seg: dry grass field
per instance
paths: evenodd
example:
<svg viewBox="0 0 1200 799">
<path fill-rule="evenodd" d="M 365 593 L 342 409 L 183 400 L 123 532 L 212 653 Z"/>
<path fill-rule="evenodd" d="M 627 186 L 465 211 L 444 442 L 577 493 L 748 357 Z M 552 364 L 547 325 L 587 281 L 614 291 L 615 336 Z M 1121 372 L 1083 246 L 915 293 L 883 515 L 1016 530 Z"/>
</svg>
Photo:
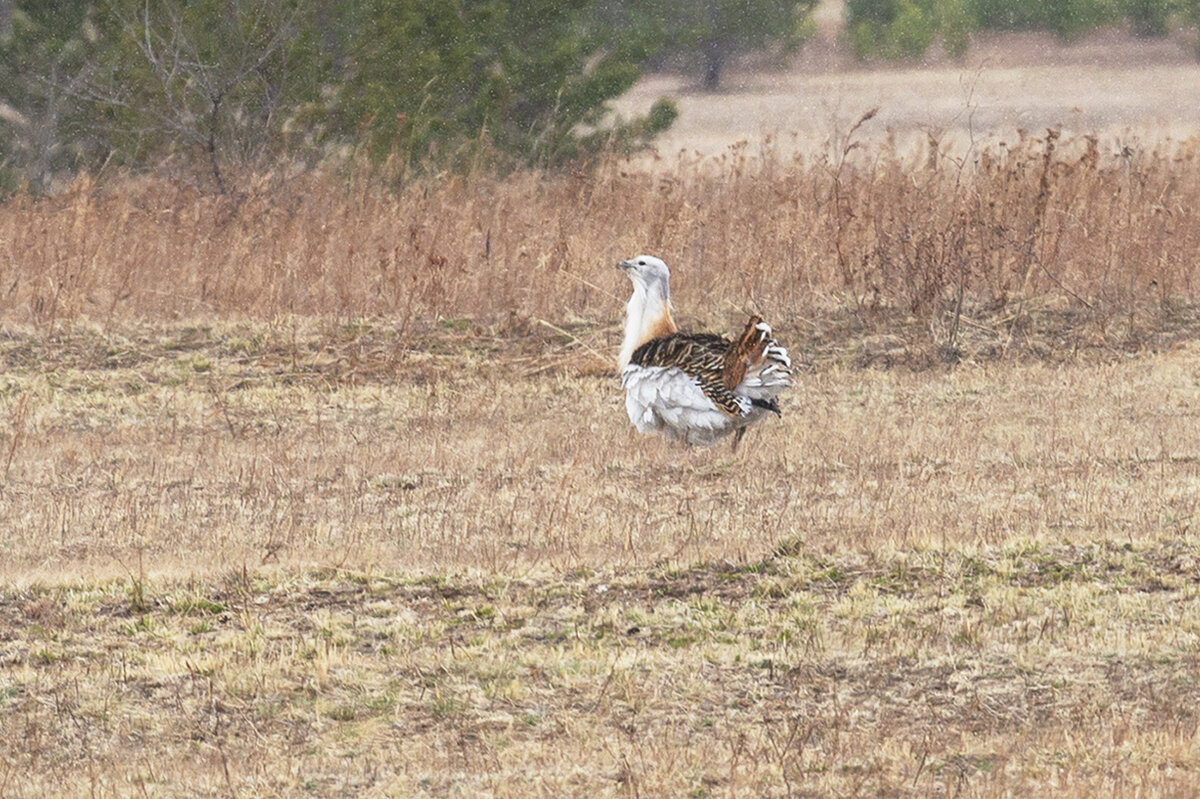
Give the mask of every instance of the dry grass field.
<svg viewBox="0 0 1200 799">
<path fill-rule="evenodd" d="M 9 199 L 0 217 L 0 796 L 358 797 L 385 796 L 1196 796 L 1200 777 L 1200 541 L 1192 527 L 1200 500 L 1199 147 L 1187 140 L 1121 150 L 1093 137 L 1037 131 L 958 157 L 931 137 L 915 155 L 863 140 L 872 122 L 850 123 L 824 158 L 740 147 L 717 157 L 641 166 L 615 160 L 592 173 L 427 179 L 389 188 L 310 175 L 217 199 L 147 178 L 96 185 L 85 179 L 55 197 Z M 613 363 L 627 285 L 613 263 L 648 249 L 675 265 L 675 303 L 685 326 L 731 331 L 750 309 L 764 313 L 802 364 L 781 418 L 758 425 L 740 449 L 685 450 L 629 431 Z"/>
</svg>

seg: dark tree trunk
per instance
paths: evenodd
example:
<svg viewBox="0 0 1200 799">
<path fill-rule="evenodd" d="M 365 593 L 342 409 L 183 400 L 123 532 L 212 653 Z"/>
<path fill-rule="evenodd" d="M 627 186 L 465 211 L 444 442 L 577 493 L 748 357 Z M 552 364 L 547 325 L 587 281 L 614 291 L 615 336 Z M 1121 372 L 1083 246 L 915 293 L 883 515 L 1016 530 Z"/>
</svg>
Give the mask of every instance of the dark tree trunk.
<svg viewBox="0 0 1200 799">
<path fill-rule="evenodd" d="M 707 0 L 705 5 L 708 28 L 708 33 L 702 44 L 703 50 L 703 67 L 704 73 L 702 81 L 703 88 L 708 91 L 714 91 L 718 86 L 726 55 L 726 44 L 721 33 L 723 29 L 721 4 L 720 0 Z"/>
<path fill-rule="evenodd" d="M 726 58 L 726 49 L 724 41 L 720 39 L 714 39 L 704 43 L 704 55 L 703 68 L 704 72 L 702 84 L 704 89 L 710 91 L 717 89 L 719 85 L 721 74 Z"/>
</svg>

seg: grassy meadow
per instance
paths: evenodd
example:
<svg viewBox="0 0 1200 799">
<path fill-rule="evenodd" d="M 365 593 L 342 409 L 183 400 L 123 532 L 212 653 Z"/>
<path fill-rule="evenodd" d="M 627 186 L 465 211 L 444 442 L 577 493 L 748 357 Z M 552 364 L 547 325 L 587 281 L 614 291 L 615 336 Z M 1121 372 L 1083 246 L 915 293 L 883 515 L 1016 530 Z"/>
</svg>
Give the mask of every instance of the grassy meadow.
<svg viewBox="0 0 1200 799">
<path fill-rule="evenodd" d="M 1025 135 L 957 161 L 932 138 L 925 152 L 904 157 L 885 145 L 858 146 L 851 128 L 827 158 L 735 147 L 720 159 L 605 163 L 592 172 L 427 178 L 396 186 L 307 174 L 214 198 L 159 179 L 81 180 L 52 197 L 11 197 L 0 210 L 0 799 L 51 796 L 914 796 L 1196 796 L 1200 775 L 1200 540 L 1192 527 L 1200 497 L 1200 143 L 1187 141 L 1123 150 L 1090 136 Z M 613 365 L 628 286 L 615 261 L 646 250 L 673 264 L 676 314 L 684 327 L 734 331 L 750 310 L 764 314 L 800 365 L 782 417 L 756 426 L 739 449 L 687 450 L 631 432 Z"/>
</svg>

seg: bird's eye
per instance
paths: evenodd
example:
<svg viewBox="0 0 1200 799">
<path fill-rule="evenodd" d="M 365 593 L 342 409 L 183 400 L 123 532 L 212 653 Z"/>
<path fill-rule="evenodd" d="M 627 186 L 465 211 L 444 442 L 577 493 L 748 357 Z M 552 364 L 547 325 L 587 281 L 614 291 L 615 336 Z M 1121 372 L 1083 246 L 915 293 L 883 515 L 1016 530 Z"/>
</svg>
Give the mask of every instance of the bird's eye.
<svg viewBox="0 0 1200 799">
<path fill-rule="evenodd" d="M 644 260 L 640 260 L 636 263 L 641 266 L 645 266 L 646 265 L 646 261 Z"/>
</svg>

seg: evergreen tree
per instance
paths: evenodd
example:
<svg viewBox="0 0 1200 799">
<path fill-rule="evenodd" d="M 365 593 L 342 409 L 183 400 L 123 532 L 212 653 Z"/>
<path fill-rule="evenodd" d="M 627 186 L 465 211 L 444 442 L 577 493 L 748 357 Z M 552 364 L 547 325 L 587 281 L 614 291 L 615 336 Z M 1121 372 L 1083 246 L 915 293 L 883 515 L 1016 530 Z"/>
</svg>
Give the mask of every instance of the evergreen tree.
<svg viewBox="0 0 1200 799">
<path fill-rule="evenodd" d="M 703 87 L 709 91 L 718 88 L 727 60 L 736 53 L 762 49 L 774 42 L 788 48 L 798 44 L 805 28 L 803 24 L 816 4 L 815 0 L 665 0 L 661 4 L 667 24 L 666 46 L 669 52 L 691 51 L 698 55 Z"/>
<path fill-rule="evenodd" d="M 590 0 L 75 0 L 0 0 L 0 128 L 11 135 L 0 139 L 0 174 L 29 176 L 38 187 L 55 171 L 106 164 L 168 169 L 218 191 L 227 191 L 234 173 L 267 169 L 286 161 L 341 158 L 356 150 L 406 166 L 430 160 L 440 166 L 465 166 L 480 152 L 508 164 L 556 165 L 615 143 L 630 145 L 646 141 L 673 121 L 675 108 L 663 100 L 644 118 L 624 122 L 608 119 L 606 103 L 633 85 L 651 41 L 644 31 L 604 27 Z"/>
<path fill-rule="evenodd" d="M 11 0 L 0 0 L 0 187 L 11 189 L 23 181 L 36 191 L 44 189 L 55 173 L 67 170 L 103 149 L 90 118 L 88 105 L 76 96 L 94 72 L 96 32 L 92 21 L 90 0 L 15 3 Z"/>
<path fill-rule="evenodd" d="M 353 11 L 345 31 L 372 31 L 370 36 L 352 36 L 346 41 L 347 67 L 337 112 L 342 131 L 361 126 L 374 154 L 400 155 L 406 162 L 430 156 L 460 160 L 482 147 L 493 148 L 519 162 L 551 165 L 595 149 L 605 137 L 582 135 L 581 129 L 597 130 L 604 120 L 607 101 L 629 89 L 640 75 L 637 63 L 646 54 L 647 38 L 630 31 L 618 32 L 597 25 L 587 3 L 580 0 L 468 0 L 452 4 L 437 0 L 363 0 Z M 617 126 L 607 132 L 615 137 L 648 137 L 670 124 L 675 113 L 667 106 L 659 106 L 649 118 Z M 456 148 L 454 153 L 437 152 L 447 147 Z"/>
</svg>

